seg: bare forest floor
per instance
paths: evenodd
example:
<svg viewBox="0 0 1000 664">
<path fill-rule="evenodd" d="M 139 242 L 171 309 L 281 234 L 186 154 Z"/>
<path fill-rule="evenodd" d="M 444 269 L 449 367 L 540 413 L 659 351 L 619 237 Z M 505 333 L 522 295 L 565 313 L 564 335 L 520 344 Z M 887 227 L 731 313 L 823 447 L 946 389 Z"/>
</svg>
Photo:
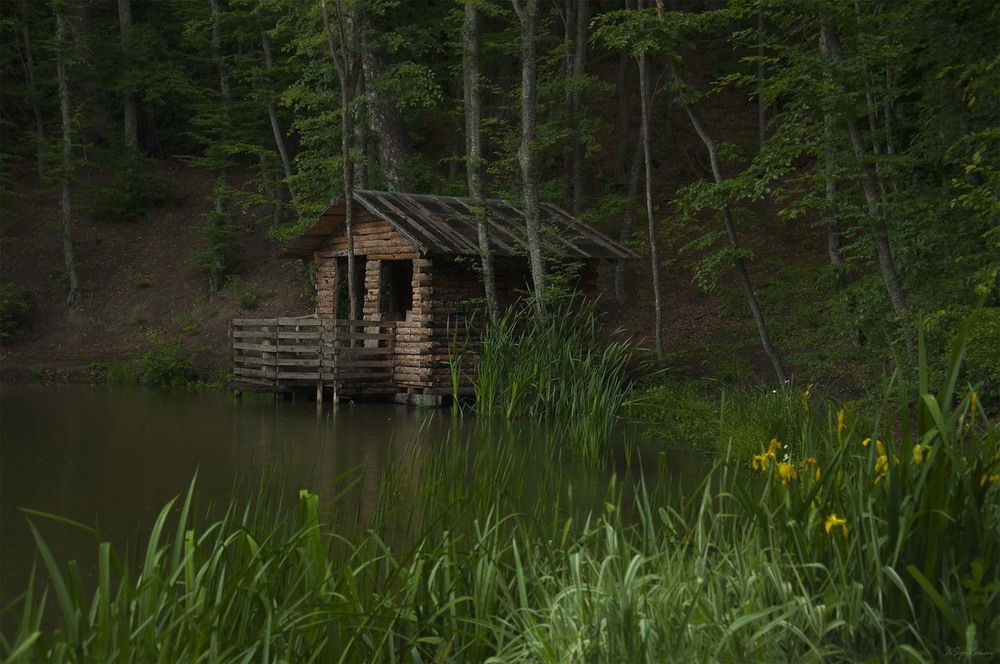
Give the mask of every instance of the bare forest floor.
<svg viewBox="0 0 1000 664">
<path fill-rule="evenodd" d="M 193 356 L 195 364 L 204 376 L 219 377 L 228 370 L 228 325 L 233 317 L 307 314 L 311 307 L 297 262 L 278 258 L 279 247 L 267 237 L 267 225 L 252 218 L 266 214 L 253 210 L 240 219 L 245 235 L 238 278 L 214 294 L 209 294 L 205 276 L 193 264 L 192 257 L 206 242 L 197 232 L 200 216 L 211 208 L 212 175 L 172 161 L 158 165 L 156 177 L 167 184 L 170 199 L 139 222 L 111 222 L 81 214 L 74 214 L 74 247 L 81 292 L 78 303 L 67 307 L 68 280 L 62 252 L 61 220 L 58 194 L 28 177 L 10 188 L 20 193 L 3 202 L 2 239 L 2 270 L 4 278 L 30 289 L 30 309 L 19 334 L 5 342 L 0 352 L 0 367 L 6 378 L 86 379 L 92 364 L 126 359 L 150 345 L 150 334 L 163 341 L 180 340 Z M 250 311 L 240 305 L 241 294 L 249 289 L 256 295 L 257 305 Z M 98 181 L 102 174 L 91 174 Z"/>
</svg>

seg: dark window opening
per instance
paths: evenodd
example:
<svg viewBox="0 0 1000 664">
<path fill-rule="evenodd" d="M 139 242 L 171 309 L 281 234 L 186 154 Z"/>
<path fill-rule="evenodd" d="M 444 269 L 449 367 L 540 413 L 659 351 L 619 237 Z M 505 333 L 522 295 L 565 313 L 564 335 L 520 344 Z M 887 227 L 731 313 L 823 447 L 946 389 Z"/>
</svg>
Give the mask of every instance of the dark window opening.
<svg viewBox="0 0 1000 664">
<path fill-rule="evenodd" d="M 413 264 L 411 260 L 382 261 L 382 286 L 380 296 L 380 308 L 383 320 L 406 320 L 407 313 L 412 309 L 413 297 Z"/>
</svg>

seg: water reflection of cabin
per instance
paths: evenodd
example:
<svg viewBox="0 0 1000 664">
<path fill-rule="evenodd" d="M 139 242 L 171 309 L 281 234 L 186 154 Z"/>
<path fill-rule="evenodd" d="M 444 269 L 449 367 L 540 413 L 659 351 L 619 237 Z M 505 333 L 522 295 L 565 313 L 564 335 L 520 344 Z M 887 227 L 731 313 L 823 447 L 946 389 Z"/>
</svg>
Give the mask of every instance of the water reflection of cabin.
<svg viewBox="0 0 1000 664">
<path fill-rule="evenodd" d="M 355 271 L 354 289 L 363 320 L 349 321 L 348 266 L 344 200 L 334 203 L 285 251 L 284 256 L 314 260 L 316 272 L 316 313 L 308 317 L 234 320 L 232 330 L 235 387 L 285 392 L 315 386 L 319 400 L 326 389 L 336 397 L 390 394 L 411 400 L 423 399 L 434 404 L 453 392 L 451 360 L 455 329 L 474 328 L 484 320 L 475 211 L 467 198 L 356 190 L 352 200 Z M 540 215 L 546 254 L 578 265 L 576 286 L 586 294 L 597 295 L 599 262 L 635 256 L 631 251 L 555 206 L 542 203 Z M 523 210 L 508 201 L 490 200 L 485 203 L 500 306 L 506 307 L 531 288 Z M 460 386 L 463 392 L 469 391 L 469 354 Z"/>
</svg>

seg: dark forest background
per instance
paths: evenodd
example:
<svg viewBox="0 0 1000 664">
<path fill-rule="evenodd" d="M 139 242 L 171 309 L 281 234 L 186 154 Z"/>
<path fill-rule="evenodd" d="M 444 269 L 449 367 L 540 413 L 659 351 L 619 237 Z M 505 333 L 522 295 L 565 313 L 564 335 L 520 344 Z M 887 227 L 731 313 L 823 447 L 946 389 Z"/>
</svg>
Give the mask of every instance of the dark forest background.
<svg viewBox="0 0 1000 664">
<path fill-rule="evenodd" d="M 157 251 L 152 237 L 175 234 L 178 222 L 193 230 L 171 258 L 175 269 L 197 273 L 201 311 L 173 310 L 159 331 L 132 316 L 145 335 L 191 333 L 227 292 L 244 309 L 261 299 L 248 242 L 266 242 L 272 256 L 350 187 L 554 202 L 635 248 L 644 260 L 606 272 L 608 313 L 669 364 L 710 368 L 722 377 L 745 369 L 771 380 L 833 381 L 857 388 L 893 362 L 915 362 L 923 335 L 931 356 L 940 356 L 970 310 L 983 307 L 971 333 L 968 372 L 988 396 L 1000 392 L 1000 285 L 998 279 L 1000 188 L 1000 12 L 995 3 L 973 0 L 854 1 L 736 0 L 721 2 L 565 0 L 4 0 L 0 5 L 0 201 L 3 207 L 0 319 L 5 347 L 16 348 L 46 335 L 39 313 L 59 307 L 65 332 L 116 268 L 138 292 L 152 284 L 138 257 Z M 121 237 L 119 260 L 88 266 L 82 247 L 113 245 Z M 29 270 L 17 261 L 37 242 L 48 242 L 45 271 Z M 713 316 L 703 319 L 697 302 L 712 302 Z M 308 275 L 289 275 L 286 283 L 307 286 Z M 552 256 L 537 269 L 558 273 Z M 686 316 L 688 334 L 675 333 Z"/>
</svg>

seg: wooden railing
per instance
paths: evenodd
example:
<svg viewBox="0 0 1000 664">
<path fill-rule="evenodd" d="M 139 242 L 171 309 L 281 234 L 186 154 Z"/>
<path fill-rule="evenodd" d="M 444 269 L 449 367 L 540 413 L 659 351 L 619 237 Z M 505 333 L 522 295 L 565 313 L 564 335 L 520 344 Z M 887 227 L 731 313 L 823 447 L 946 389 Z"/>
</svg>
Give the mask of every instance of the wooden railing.
<svg viewBox="0 0 1000 664">
<path fill-rule="evenodd" d="M 231 324 L 234 381 L 239 384 L 277 390 L 314 385 L 320 390 L 326 387 L 342 394 L 372 394 L 393 392 L 395 322 L 326 319 L 313 316 L 289 318 L 257 319 L 235 319 Z"/>
</svg>

